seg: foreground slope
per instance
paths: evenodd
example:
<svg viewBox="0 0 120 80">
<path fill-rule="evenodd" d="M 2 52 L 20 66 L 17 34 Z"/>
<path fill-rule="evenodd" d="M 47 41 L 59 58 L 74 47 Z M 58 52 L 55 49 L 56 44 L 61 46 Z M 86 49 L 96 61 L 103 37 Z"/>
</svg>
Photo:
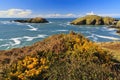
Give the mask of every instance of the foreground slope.
<svg viewBox="0 0 120 80">
<path fill-rule="evenodd" d="M 1 64 L 5 66 L 7 67 L 5 68 L 0 69 L 3 70 L 2 75 L 3 79 L 16 80 L 105 80 L 114 79 L 118 80 L 120 79 L 119 70 L 120 70 L 119 63 L 117 60 L 113 59 L 112 55 L 107 51 L 104 50 L 99 47 L 94 43 L 84 37 L 83 35 L 74 33 L 74 32 L 69 33 L 71 34 L 60 34 L 51 36 L 46 39 L 42 41 L 38 42 L 31 46 L 25 47 L 19 49 L 15 49 L 7 51 L 2 51 L 0 52 L 2 56 L 6 57 L 5 58 L 0 60 Z"/>
</svg>

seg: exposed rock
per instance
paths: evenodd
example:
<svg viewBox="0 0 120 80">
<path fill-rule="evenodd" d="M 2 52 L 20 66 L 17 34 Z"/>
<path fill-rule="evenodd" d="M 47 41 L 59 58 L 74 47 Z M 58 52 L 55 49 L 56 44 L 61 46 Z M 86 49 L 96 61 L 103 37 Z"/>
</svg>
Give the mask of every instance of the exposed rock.
<svg viewBox="0 0 120 80">
<path fill-rule="evenodd" d="M 120 21 L 116 21 L 116 25 L 111 25 L 110 28 L 116 28 L 117 29 L 116 33 L 120 33 Z"/>
<path fill-rule="evenodd" d="M 116 33 L 120 33 L 120 30 L 117 30 Z"/>
<path fill-rule="evenodd" d="M 110 25 L 115 24 L 115 19 L 110 17 L 104 17 L 103 19 L 104 25 Z"/>
<path fill-rule="evenodd" d="M 25 20 L 14 20 L 15 22 L 26 23 L 47 23 L 49 22 L 45 19 L 40 17 L 35 17 L 37 18 L 33 18 Z"/>
<path fill-rule="evenodd" d="M 95 15 L 88 15 L 83 17 L 82 17 L 75 20 L 71 22 L 71 24 L 76 25 L 110 25 L 118 23 L 117 22 L 117 20 L 113 19 L 115 18 L 107 17 L 103 17 Z M 115 22 L 115 21 L 116 21 L 116 22 Z"/>
<path fill-rule="evenodd" d="M 118 21 L 116 25 L 117 28 L 120 28 L 120 21 Z"/>
</svg>

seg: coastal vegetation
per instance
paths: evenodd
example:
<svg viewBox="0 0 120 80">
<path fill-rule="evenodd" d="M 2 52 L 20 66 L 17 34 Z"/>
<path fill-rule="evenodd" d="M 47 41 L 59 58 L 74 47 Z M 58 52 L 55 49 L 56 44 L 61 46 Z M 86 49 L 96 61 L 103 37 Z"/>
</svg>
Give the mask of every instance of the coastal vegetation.
<svg viewBox="0 0 120 80">
<path fill-rule="evenodd" d="M 71 31 L 69 34 L 60 34 L 51 36 L 44 40 L 36 43 L 31 46 L 20 48 L 18 48 L 6 51 L 0 51 L 0 53 L 2 57 L 0 57 L 1 66 L 5 65 L 3 66 L 5 67 L 1 67 L 1 74 L 2 80 L 6 79 L 9 80 L 119 80 L 120 78 L 119 72 L 120 68 L 119 65 L 119 61 L 114 58 L 111 54 L 112 53 L 102 48 L 95 43 L 86 38 L 81 34 L 78 34 Z"/>
<path fill-rule="evenodd" d="M 47 23 L 49 22 L 45 19 L 40 17 L 35 17 L 37 18 L 33 18 L 25 20 L 14 20 L 15 22 L 26 23 Z"/>
</svg>

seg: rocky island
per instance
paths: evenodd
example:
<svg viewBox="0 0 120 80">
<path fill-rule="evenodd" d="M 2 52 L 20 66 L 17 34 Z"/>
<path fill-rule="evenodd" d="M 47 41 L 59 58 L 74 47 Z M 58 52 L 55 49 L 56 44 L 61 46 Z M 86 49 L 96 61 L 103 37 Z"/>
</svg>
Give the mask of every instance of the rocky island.
<svg viewBox="0 0 120 80">
<path fill-rule="evenodd" d="M 71 22 L 70 24 L 75 25 L 108 25 L 110 29 L 111 28 L 117 28 L 118 30 L 117 29 L 116 33 L 120 33 L 120 21 L 114 18 L 110 17 L 103 17 L 96 15 L 89 15 L 79 18 L 76 19 Z"/>
<path fill-rule="evenodd" d="M 110 17 L 103 17 L 96 15 L 89 15 L 82 17 L 72 21 L 71 24 L 76 25 L 114 25 L 119 21 L 115 19 Z"/>
<path fill-rule="evenodd" d="M 26 23 L 48 23 L 48 22 L 45 18 L 37 17 L 35 18 L 33 18 L 25 20 L 14 20 L 15 22 Z"/>
</svg>

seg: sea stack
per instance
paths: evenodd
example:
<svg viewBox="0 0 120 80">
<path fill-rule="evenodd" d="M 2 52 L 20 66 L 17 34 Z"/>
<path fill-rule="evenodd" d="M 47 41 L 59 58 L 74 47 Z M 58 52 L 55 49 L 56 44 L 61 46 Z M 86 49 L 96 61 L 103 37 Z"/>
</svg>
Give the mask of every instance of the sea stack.
<svg viewBox="0 0 120 80">
<path fill-rule="evenodd" d="M 48 23 L 48 22 L 45 18 L 37 17 L 36 18 L 32 18 L 25 20 L 14 20 L 15 22 L 26 23 Z"/>
<path fill-rule="evenodd" d="M 97 15 L 86 15 L 87 16 L 82 17 L 72 21 L 71 24 L 73 24 L 73 25 L 112 25 L 118 23 L 116 22 L 117 20 L 113 18 L 110 17 L 102 17 Z M 116 22 L 116 23 L 115 22 Z"/>
</svg>

